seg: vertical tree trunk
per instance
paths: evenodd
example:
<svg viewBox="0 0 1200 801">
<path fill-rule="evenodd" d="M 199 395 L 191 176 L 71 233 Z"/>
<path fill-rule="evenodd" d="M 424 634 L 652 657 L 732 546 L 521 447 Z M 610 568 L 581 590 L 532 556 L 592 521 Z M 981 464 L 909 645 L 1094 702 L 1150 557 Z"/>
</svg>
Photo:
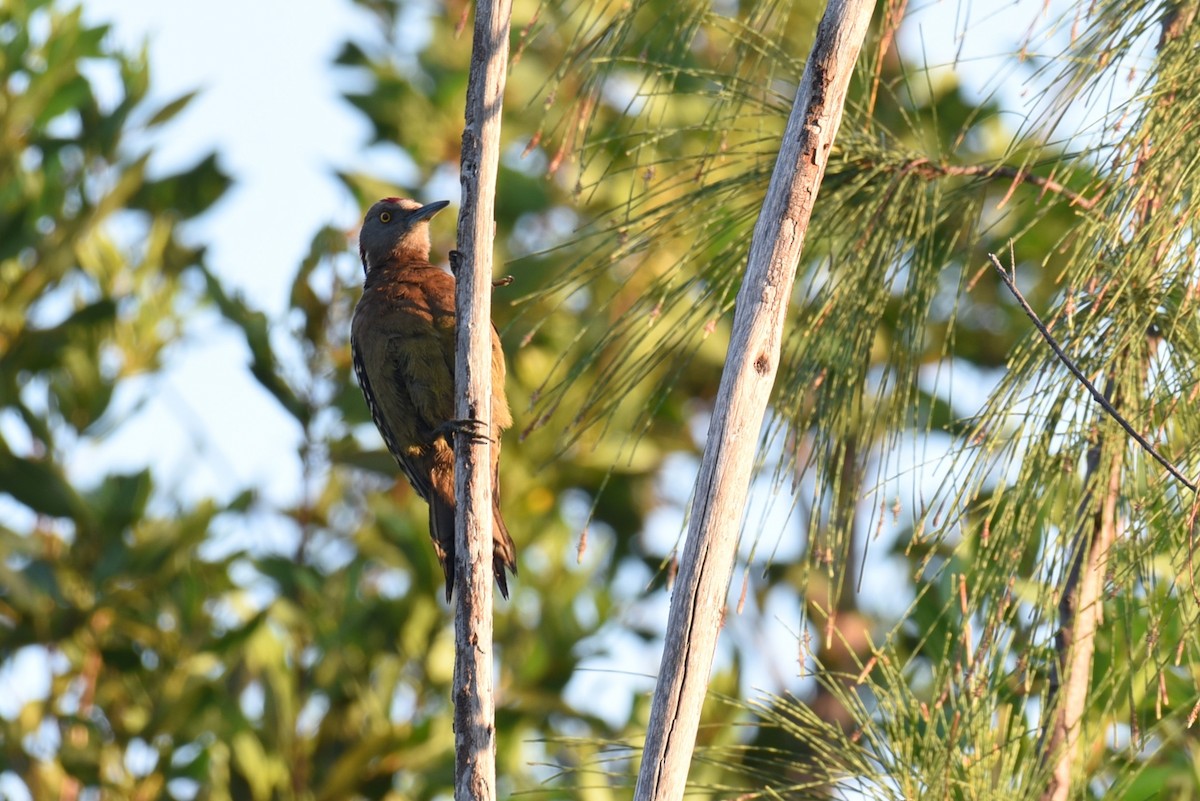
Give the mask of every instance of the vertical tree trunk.
<svg viewBox="0 0 1200 801">
<path fill-rule="evenodd" d="M 1041 797 L 1043 801 L 1067 801 L 1071 787 L 1071 776 L 1080 736 L 1082 720 L 1087 705 L 1097 628 L 1102 621 L 1103 600 L 1102 595 L 1108 553 L 1115 539 L 1118 521 L 1118 502 L 1120 495 L 1122 457 L 1119 453 L 1113 456 L 1107 481 L 1097 488 L 1102 498 L 1100 511 L 1096 514 L 1090 538 L 1082 532 L 1071 545 L 1070 568 L 1060 604 L 1060 626 L 1056 646 L 1060 665 L 1056 665 L 1050 699 L 1054 710 L 1047 731 L 1044 753 L 1051 762 L 1051 778 Z M 1062 682 L 1057 681 L 1061 670 Z"/>
<path fill-rule="evenodd" d="M 872 15 L 875 0 L 831 0 L 818 30 L 781 143 L 780 152 L 755 229 L 749 253 L 747 272 L 737 298 L 733 332 L 696 488 L 686 545 L 673 594 L 662 661 L 634 800 L 675 801 L 683 794 L 728 588 L 759 434 L 779 361 L 783 322 L 811 213 L 840 121 L 849 81 Z"/>
<path fill-rule="evenodd" d="M 461 163 L 462 200 L 458 223 L 458 249 L 461 255 L 457 266 L 455 416 L 461 421 L 481 421 L 481 431 L 491 431 L 491 287 L 494 209 L 502 104 L 508 60 L 511 0 L 480 0 L 476 7 L 472 59 L 467 92 Z M 495 715 L 493 691 L 492 486 L 489 464 L 491 443 L 484 438 L 455 434 L 456 518 L 456 652 L 453 690 L 456 752 L 455 801 L 490 801 L 495 798 Z"/>
</svg>

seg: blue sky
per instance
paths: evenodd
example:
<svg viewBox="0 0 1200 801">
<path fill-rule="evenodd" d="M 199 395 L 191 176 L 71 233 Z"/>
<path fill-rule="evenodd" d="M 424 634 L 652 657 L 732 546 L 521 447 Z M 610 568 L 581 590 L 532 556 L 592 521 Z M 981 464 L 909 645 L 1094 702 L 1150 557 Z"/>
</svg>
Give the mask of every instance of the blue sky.
<svg viewBox="0 0 1200 801">
<path fill-rule="evenodd" d="M 151 166 L 164 170 L 187 166 L 211 150 L 219 150 L 222 167 L 236 179 L 232 191 L 207 215 L 184 232 L 189 240 L 207 245 L 209 264 L 226 282 L 277 321 L 282 319 L 291 278 L 315 231 L 329 221 L 353 229 L 361 211 L 331 176 L 335 168 L 371 169 L 363 151 L 369 131 L 364 121 L 339 97 L 338 77 L 330 64 L 340 45 L 354 29 L 373 31 L 375 23 L 346 0 L 310 0 L 299 14 L 297 5 L 276 0 L 165 3 L 148 0 L 92 0 L 85 8 L 91 22 L 112 21 L 114 42 L 133 51 L 147 45 L 152 66 L 152 96 L 162 101 L 199 88 L 199 97 L 155 140 L 157 155 Z M 89 451 L 71 470 L 83 482 L 112 465 L 156 464 L 163 479 L 181 489 L 185 497 L 227 496 L 248 485 L 265 486 L 274 501 L 292 501 L 300 477 L 295 451 L 299 430 L 257 385 L 246 369 L 248 354 L 238 338 L 211 315 L 198 320 L 188 344 L 171 353 L 165 375 L 151 379 L 149 403 L 98 451 Z"/>
</svg>

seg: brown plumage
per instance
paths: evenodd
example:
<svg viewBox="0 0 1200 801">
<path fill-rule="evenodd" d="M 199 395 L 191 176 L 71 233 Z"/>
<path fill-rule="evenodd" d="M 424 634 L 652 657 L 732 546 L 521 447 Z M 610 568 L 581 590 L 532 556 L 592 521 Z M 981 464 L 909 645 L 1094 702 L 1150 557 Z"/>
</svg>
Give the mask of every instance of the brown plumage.
<svg viewBox="0 0 1200 801">
<path fill-rule="evenodd" d="M 375 203 L 367 213 L 360 234 L 360 252 L 365 273 L 364 292 L 356 308 L 350 330 L 354 370 L 378 430 L 414 489 L 429 504 L 430 536 L 446 578 L 446 597 L 449 602 L 455 581 L 455 507 L 454 462 L 450 429 L 454 420 L 455 308 L 455 280 L 450 274 L 430 263 L 429 218 L 449 204 L 445 200 L 423 206 L 410 199 L 388 198 Z M 501 431 L 513 423 L 504 392 L 505 364 L 498 336 L 492 329 L 491 463 L 493 482 L 494 573 L 501 593 L 508 598 L 506 567 L 516 575 L 515 548 L 501 515 L 498 476 Z"/>
</svg>

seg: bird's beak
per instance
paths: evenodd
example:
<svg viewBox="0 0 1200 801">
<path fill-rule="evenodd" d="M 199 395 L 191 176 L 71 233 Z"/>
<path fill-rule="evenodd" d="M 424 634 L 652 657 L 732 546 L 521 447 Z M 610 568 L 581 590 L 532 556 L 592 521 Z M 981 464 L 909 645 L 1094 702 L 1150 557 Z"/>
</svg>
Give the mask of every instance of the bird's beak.
<svg viewBox="0 0 1200 801">
<path fill-rule="evenodd" d="M 449 205 L 451 201 L 443 200 L 427 204 L 411 212 L 410 217 L 410 222 L 416 222 L 429 219 L 441 210 Z"/>
</svg>

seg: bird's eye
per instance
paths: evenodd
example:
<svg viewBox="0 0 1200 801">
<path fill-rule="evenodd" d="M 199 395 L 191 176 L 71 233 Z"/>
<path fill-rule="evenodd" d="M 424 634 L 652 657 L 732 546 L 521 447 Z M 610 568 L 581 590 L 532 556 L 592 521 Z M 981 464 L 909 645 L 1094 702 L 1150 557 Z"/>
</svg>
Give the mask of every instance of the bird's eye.
<svg viewBox="0 0 1200 801">
<path fill-rule="evenodd" d="M 391 213 L 387 211 L 380 212 L 379 218 L 382 223 L 388 223 L 391 221 L 392 217 Z"/>
</svg>

